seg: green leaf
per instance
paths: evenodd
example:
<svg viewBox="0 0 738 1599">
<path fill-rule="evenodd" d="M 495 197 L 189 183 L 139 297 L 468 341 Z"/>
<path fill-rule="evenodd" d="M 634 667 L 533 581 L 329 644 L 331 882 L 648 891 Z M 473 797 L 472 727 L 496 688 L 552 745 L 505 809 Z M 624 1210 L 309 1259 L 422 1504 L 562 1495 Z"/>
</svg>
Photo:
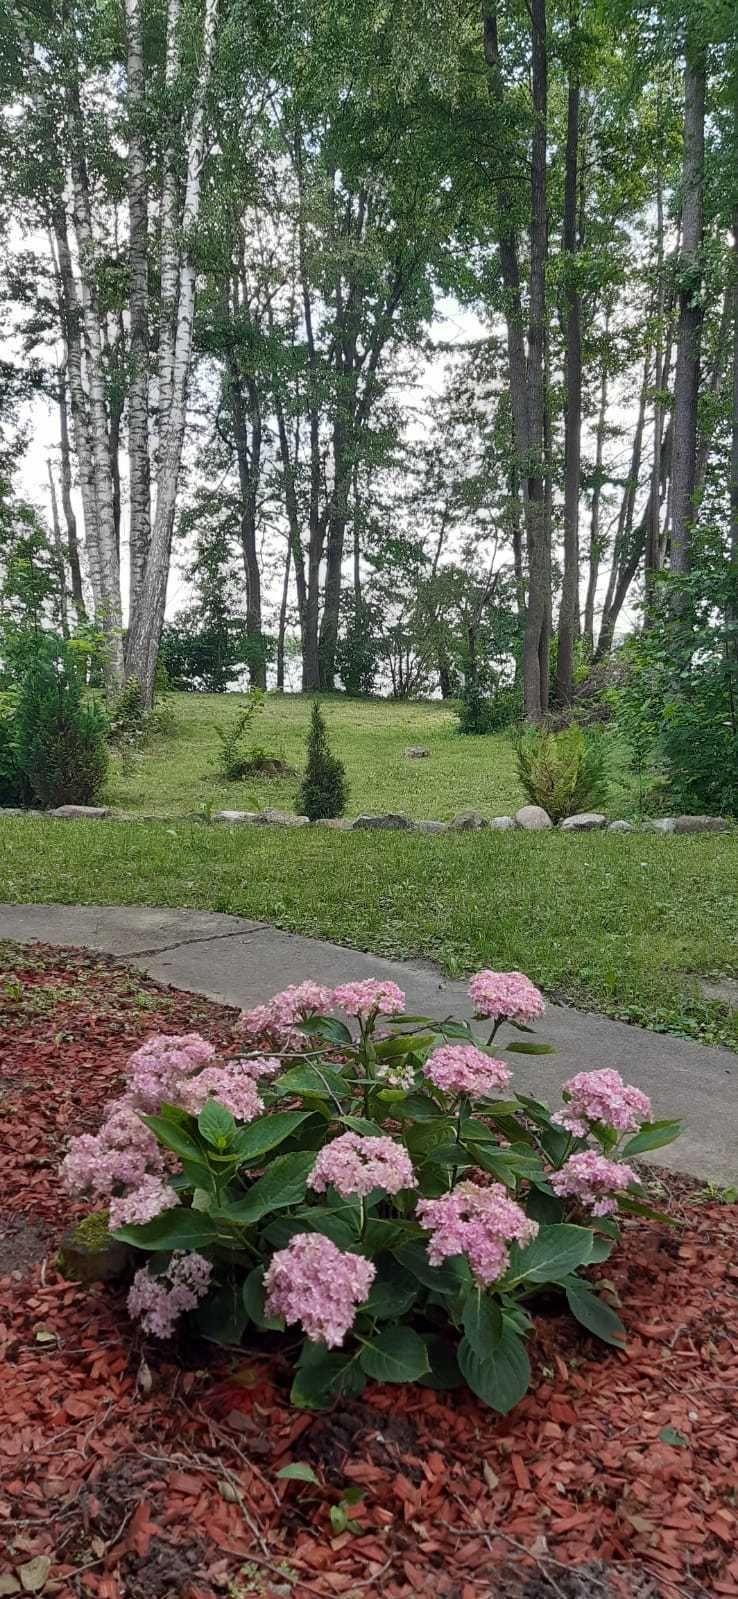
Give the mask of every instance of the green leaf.
<svg viewBox="0 0 738 1599">
<path fill-rule="evenodd" d="M 330 1404 L 335 1393 L 340 1392 L 347 1397 L 354 1397 L 366 1384 L 355 1355 L 347 1355 L 339 1351 L 328 1351 L 325 1346 L 305 1340 L 300 1358 L 294 1376 L 290 1397 L 292 1405 L 305 1409 L 323 1409 Z"/>
<path fill-rule="evenodd" d="M 395 1253 L 414 1230 L 414 1223 L 376 1217 L 372 1217 L 367 1222 L 364 1232 L 364 1252 L 373 1257 L 380 1252 L 389 1251 Z"/>
<path fill-rule="evenodd" d="M 600 1264 L 607 1260 L 612 1252 L 614 1246 L 614 1242 L 602 1236 L 593 1235 L 592 1248 L 588 1262 L 588 1265 Z"/>
<path fill-rule="evenodd" d="M 541 1226 L 537 1237 L 525 1249 L 513 1244 L 510 1254 L 510 1267 L 505 1279 L 506 1287 L 521 1281 L 538 1283 L 557 1282 L 588 1262 L 591 1256 L 593 1237 L 592 1231 L 587 1228 L 564 1223 Z"/>
<path fill-rule="evenodd" d="M 430 1371 L 430 1364 L 426 1347 L 422 1339 L 410 1327 L 398 1326 L 384 1329 L 369 1345 L 363 1346 L 360 1358 L 361 1366 L 367 1375 L 379 1382 L 412 1382 Z"/>
<path fill-rule="evenodd" d="M 255 1161 L 290 1137 L 302 1123 L 309 1119 L 311 1111 L 281 1111 L 261 1117 L 252 1123 L 238 1130 L 234 1146 L 234 1151 L 244 1163 Z"/>
<path fill-rule="evenodd" d="M 661 1441 L 668 1445 L 681 1448 L 685 1447 L 689 1447 L 689 1439 L 677 1429 L 670 1426 L 666 1426 L 659 1431 L 659 1437 Z"/>
<path fill-rule="evenodd" d="M 155 1135 L 159 1142 L 182 1158 L 187 1158 L 202 1164 L 207 1157 L 201 1143 L 178 1121 L 170 1120 L 169 1115 L 142 1115 L 141 1120 Z M 196 1126 L 195 1119 L 189 1118 L 194 1132 Z"/>
<path fill-rule="evenodd" d="M 415 1026 L 419 1025 L 434 1028 L 434 1036 L 438 1033 L 438 1028 L 433 1018 L 421 1015 L 408 1014 L 397 1014 L 382 1018 L 382 1022 L 383 1026 Z"/>
<path fill-rule="evenodd" d="M 626 1158 L 670 1144 L 681 1134 L 682 1126 L 678 1120 L 663 1120 L 643 1125 L 637 1134 L 632 1137 L 623 1147 L 622 1154 Z"/>
<path fill-rule="evenodd" d="M 526 1214 L 541 1224 L 551 1225 L 559 1223 L 564 1213 L 564 1203 L 552 1193 L 543 1188 L 536 1185 L 530 1189 L 525 1200 L 525 1206 Z"/>
<path fill-rule="evenodd" d="M 364 1136 L 383 1136 L 383 1129 L 378 1123 L 359 1116 L 346 1115 L 340 1118 L 341 1124 L 349 1130 Z"/>
<path fill-rule="evenodd" d="M 259 1266 L 253 1269 L 246 1278 L 242 1286 L 242 1300 L 245 1313 L 259 1330 L 278 1330 L 284 1328 L 283 1318 L 268 1316 L 265 1310 L 264 1275 L 265 1267 Z"/>
<path fill-rule="evenodd" d="M 316 1067 L 307 1064 L 295 1066 L 274 1080 L 273 1089 L 282 1095 L 296 1096 L 308 1095 L 326 1099 L 334 1098 L 339 1099 L 345 1098 L 350 1091 L 348 1084 L 339 1072 L 326 1066 Z"/>
<path fill-rule="evenodd" d="M 603 1341 L 618 1348 L 624 1348 L 626 1335 L 624 1326 L 611 1306 L 582 1284 L 567 1286 L 566 1297 L 570 1310 L 577 1320 L 590 1332 Z"/>
<path fill-rule="evenodd" d="M 142 1249 L 157 1251 L 181 1249 L 189 1250 L 201 1248 L 213 1243 L 218 1236 L 218 1228 L 212 1217 L 202 1212 L 183 1207 L 174 1207 L 144 1224 L 123 1226 L 113 1233 L 113 1237 Z"/>
<path fill-rule="evenodd" d="M 429 1049 L 435 1041 L 437 1036 L 434 1032 L 425 1034 L 417 1034 L 406 1037 L 401 1035 L 382 1040 L 375 1044 L 375 1051 L 376 1059 L 381 1062 L 401 1058 L 406 1054 Z"/>
<path fill-rule="evenodd" d="M 399 1265 L 391 1255 L 385 1254 L 378 1257 L 376 1261 L 377 1275 L 371 1289 L 365 1308 L 368 1313 L 379 1320 L 400 1317 L 408 1311 L 417 1296 L 418 1288 L 417 1280 Z"/>
<path fill-rule="evenodd" d="M 332 1528 L 334 1532 L 340 1535 L 346 1528 L 348 1524 L 348 1515 L 345 1509 L 340 1505 L 333 1505 L 330 1507 L 329 1516 Z"/>
<path fill-rule="evenodd" d="M 503 1046 L 503 1053 L 512 1052 L 530 1055 L 543 1055 L 556 1053 L 556 1049 L 552 1044 L 545 1043 L 513 1042 Z"/>
<path fill-rule="evenodd" d="M 239 1347 L 248 1318 L 242 1300 L 241 1286 L 231 1282 L 210 1294 L 191 1316 L 192 1323 L 202 1337 L 223 1347 Z"/>
<path fill-rule="evenodd" d="M 453 1295 L 469 1285 L 471 1278 L 470 1270 L 464 1257 L 460 1256 L 445 1260 L 440 1266 L 432 1266 L 428 1259 L 426 1244 L 422 1239 L 413 1239 L 394 1252 L 401 1265 L 426 1287 L 441 1295 Z"/>
<path fill-rule="evenodd" d="M 217 1150 L 225 1150 L 230 1143 L 236 1131 L 236 1125 L 233 1115 L 215 1099 L 209 1099 L 198 1116 L 198 1130 L 207 1143 Z"/>
<path fill-rule="evenodd" d="M 430 1120 L 446 1115 L 441 1110 L 436 1101 L 429 1096 L 421 1093 L 410 1093 L 404 1097 L 402 1104 L 398 1106 L 397 1115 L 403 1119 L 410 1120 Z"/>
<path fill-rule="evenodd" d="M 320 1486 L 320 1481 L 313 1469 L 310 1465 L 304 1462 L 293 1462 L 280 1469 L 276 1474 L 277 1480 L 298 1481 L 313 1484 Z"/>
<path fill-rule="evenodd" d="M 503 1415 L 508 1414 L 524 1395 L 530 1383 L 530 1366 L 526 1348 L 522 1338 L 505 1322 L 502 1336 L 492 1354 L 482 1358 L 478 1355 L 466 1337 L 462 1339 L 458 1349 L 459 1367 L 469 1387 L 484 1403 Z"/>
<path fill-rule="evenodd" d="M 307 1179 L 315 1159 L 313 1151 L 301 1151 L 276 1157 L 270 1164 L 266 1172 L 252 1187 L 243 1199 L 223 1208 L 223 1213 L 229 1220 L 247 1225 L 257 1222 L 272 1211 L 287 1208 L 300 1202 L 305 1196 Z"/>
<path fill-rule="evenodd" d="M 430 1364 L 430 1372 L 418 1379 L 420 1385 L 437 1390 L 450 1390 L 462 1385 L 464 1380 L 460 1371 L 454 1346 L 443 1336 L 435 1334 L 422 1334 Z"/>
<path fill-rule="evenodd" d="M 462 1323 L 467 1340 L 475 1354 L 484 1358 L 492 1354 L 502 1337 L 503 1327 L 502 1315 L 499 1303 L 477 1288 L 473 1288 L 465 1301 L 462 1316 Z"/>
<path fill-rule="evenodd" d="M 330 1239 L 340 1250 L 356 1251 L 359 1237 L 358 1214 L 352 1217 L 351 1208 L 348 1204 L 341 1210 L 317 1205 L 305 1208 L 297 1212 L 294 1219 L 301 1224 L 301 1230 L 308 1230 L 322 1235 Z"/>
<path fill-rule="evenodd" d="M 296 1028 L 310 1037 L 320 1037 L 338 1046 L 353 1046 L 354 1042 L 351 1032 L 345 1024 L 336 1018 L 317 1015 L 295 1023 Z"/>
<path fill-rule="evenodd" d="M 458 1039 L 474 1042 L 472 1031 L 469 1024 L 447 1020 L 439 1024 L 439 1031 L 445 1038 Z"/>
</svg>

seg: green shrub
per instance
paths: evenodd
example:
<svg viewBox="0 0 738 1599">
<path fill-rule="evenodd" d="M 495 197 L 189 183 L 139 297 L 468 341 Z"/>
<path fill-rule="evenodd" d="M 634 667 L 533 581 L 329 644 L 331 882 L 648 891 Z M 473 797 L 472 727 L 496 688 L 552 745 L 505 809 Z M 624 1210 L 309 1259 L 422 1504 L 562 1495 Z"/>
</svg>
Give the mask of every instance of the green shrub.
<svg viewBox="0 0 738 1599">
<path fill-rule="evenodd" d="M 16 741 L 17 734 L 15 697 L 9 694 L 0 694 L 0 806 L 13 807 L 30 805 L 32 797 L 30 786 L 19 763 Z"/>
<path fill-rule="evenodd" d="M 108 758 L 106 743 L 108 726 L 106 718 L 96 703 L 83 701 L 80 683 L 72 662 L 65 653 L 60 652 L 55 661 L 41 658 L 30 669 L 20 688 L 15 716 L 15 745 L 18 763 L 35 801 L 45 808 L 66 804 L 90 804 L 98 798 L 107 774 Z"/>
<path fill-rule="evenodd" d="M 517 741 L 515 749 L 519 779 L 529 801 L 542 807 L 555 822 L 603 803 L 607 792 L 606 757 L 601 740 L 587 736 L 580 728 L 570 727 L 556 734 L 544 729 L 530 730 Z"/>
<path fill-rule="evenodd" d="M 253 775 L 255 755 L 262 759 L 266 754 L 259 746 L 258 750 L 249 740 L 248 736 L 257 717 L 263 710 L 263 692 L 253 688 L 246 703 L 226 728 L 216 724 L 215 730 L 221 745 L 216 763 L 219 775 L 228 781 L 237 782 Z"/>
<path fill-rule="evenodd" d="M 308 755 L 306 769 L 297 799 L 297 810 L 314 821 L 339 817 L 345 813 L 348 796 L 348 789 L 344 764 L 330 752 L 326 726 L 319 703 L 315 701 L 312 708 L 311 724 L 307 742 Z"/>
</svg>

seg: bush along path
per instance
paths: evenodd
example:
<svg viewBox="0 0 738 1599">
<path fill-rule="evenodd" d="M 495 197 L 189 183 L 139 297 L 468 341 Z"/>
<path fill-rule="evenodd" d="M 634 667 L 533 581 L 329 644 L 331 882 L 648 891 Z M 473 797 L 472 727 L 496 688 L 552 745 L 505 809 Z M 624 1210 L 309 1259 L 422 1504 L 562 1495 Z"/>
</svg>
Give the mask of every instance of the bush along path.
<svg viewBox="0 0 738 1599">
<path fill-rule="evenodd" d="M 624 1165 L 675 1129 L 649 1130 L 647 1102 L 610 1072 L 572 1081 L 554 1122 L 542 1108 L 512 1096 L 500 1051 L 448 1023 L 443 1031 L 387 1014 L 372 1032 L 377 999 L 390 1013 L 402 1004 L 396 991 L 346 984 L 341 995 L 285 994 L 249 1018 L 158 987 L 103 958 L 5 947 L 1 1041 L 8 1136 L 0 1287 L 8 1377 L 3 1389 L 2 1591 L 213 1599 L 218 1594 L 432 1593 L 469 1599 L 489 1593 L 492 1570 L 499 1595 L 738 1595 L 733 1493 L 738 1432 L 731 1406 L 738 1360 L 733 1208 L 700 1201 L 684 1182 L 644 1193 Z M 59 1182 L 59 1163 L 74 1128 L 67 1178 L 92 1185 L 134 1255 L 127 1280 L 91 1285 L 67 1281 L 56 1269 L 56 1244 L 69 1221 L 82 1215 Z M 540 1005 L 528 984 L 503 988 L 487 974 L 476 987 L 489 1038 L 500 1005 Z M 248 1253 L 269 1231 L 265 1285 Z M 320 1279 L 302 1276 L 307 1248 L 326 1255 Z M 361 1382 L 346 1380 L 347 1356 L 356 1352 Z M 607 1261 L 617 1207 L 623 1237 Z M 225 1209 L 224 1239 L 204 1236 Z M 531 1359 L 532 1383 L 524 1398 L 522 1360 Z"/>
</svg>

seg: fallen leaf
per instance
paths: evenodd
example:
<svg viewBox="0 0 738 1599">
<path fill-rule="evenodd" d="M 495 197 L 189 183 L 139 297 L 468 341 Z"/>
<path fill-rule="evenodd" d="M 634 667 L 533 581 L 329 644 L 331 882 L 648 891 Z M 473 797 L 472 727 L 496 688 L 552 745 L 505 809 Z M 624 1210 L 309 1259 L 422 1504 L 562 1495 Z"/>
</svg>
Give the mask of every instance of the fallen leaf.
<svg viewBox="0 0 738 1599">
<path fill-rule="evenodd" d="M 39 1593 L 45 1585 L 51 1568 L 51 1559 L 46 1556 L 38 1556 L 18 1568 L 18 1572 L 23 1590 L 30 1593 Z"/>
</svg>

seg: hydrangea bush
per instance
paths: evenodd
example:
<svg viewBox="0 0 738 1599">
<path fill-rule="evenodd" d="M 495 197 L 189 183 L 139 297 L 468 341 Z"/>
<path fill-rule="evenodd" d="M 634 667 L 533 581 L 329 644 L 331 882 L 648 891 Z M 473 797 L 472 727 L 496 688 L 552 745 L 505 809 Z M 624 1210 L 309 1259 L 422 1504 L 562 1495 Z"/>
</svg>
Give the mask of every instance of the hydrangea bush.
<svg viewBox="0 0 738 1599">
<path fill-rule="evenodd" d="M 213 1046 L 197 1035 L 152 1038 L 131 1056 L 126 1093 L 111 1105 L 99 1134 L 74 1138 L 63 1168 L 68 1187 L 107 1204 L 111 1231 L 143 1254 L 128 1296 L 128 1309 L 150 1335 L 168 1339 L 183 1319 L 197 1334 L 234 1348 L 247 1336 L 284 1333 L 284 1348 L 294 1361 L 293 1402 L 312 1409 L 360 1392 L 367 1381 L 416 1382 L 444 1388 L 465 1382 L 485 1403 L 506 1414 L 529 1384 L 530 1308 L 542 1290 L 558 1292 L 584 1327 L 615 1347 L 623 1343 L 624 1325 L 586 1271 L 607 1258 L 618 1238 L 618 1216 L 652 1214 L 630 1158 L 669 1143 L 680 1131 L 677 1122 L 653 1122 L 649 1099 L 610 1068 L 579 1073 L 564 1084 L 562 1105 L 552 1113 L 540 1100 L 513 1088 L 509 1056 L 548 1052 L 551 1046 L 518 1037 L 501 1048 L 495 1037 L 503 1026 L 528 1035 L 545 1008 L 541 994 L 523 974 L 482 971 L 472 978 L 468 989 L 483 1036 L 466 1023 L 405 1014 L 405 997 L 394 983 L 376 980 L 346 983 L 332 991 L 310 981 L 288 989 L 240 1019 L 241 1054 L 220 1061 Z"/>
</svg>

